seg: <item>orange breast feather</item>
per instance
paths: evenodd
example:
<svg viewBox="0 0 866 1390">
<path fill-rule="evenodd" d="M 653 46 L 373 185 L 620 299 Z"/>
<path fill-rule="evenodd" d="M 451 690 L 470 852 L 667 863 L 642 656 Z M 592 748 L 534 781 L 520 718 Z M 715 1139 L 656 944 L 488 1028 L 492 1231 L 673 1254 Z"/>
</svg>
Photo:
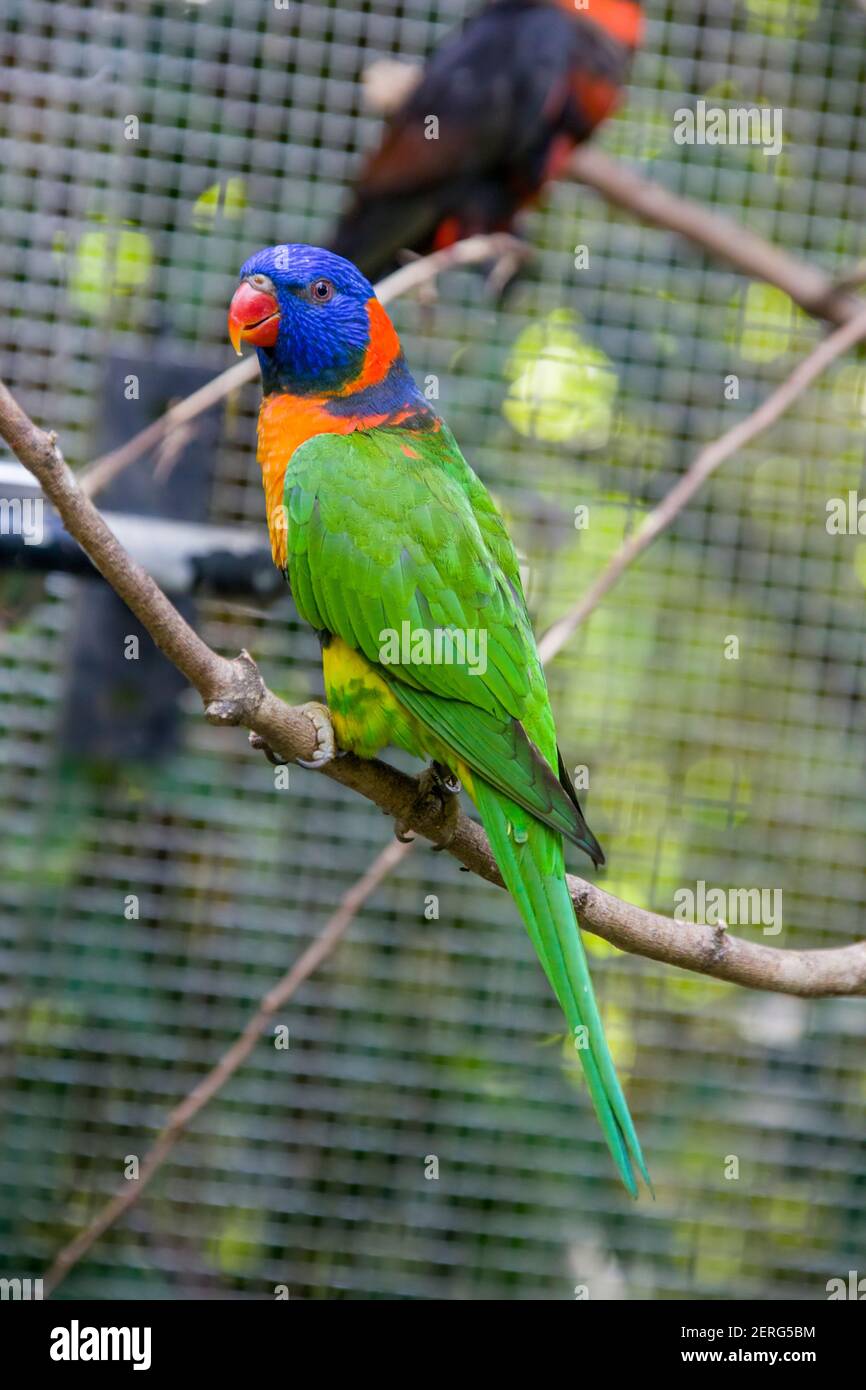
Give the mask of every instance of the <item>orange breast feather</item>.
<svg viewBox="0 0 866 1390">
<path fill-rule="evenodd" d="M 286 563 L 286 519 L 283 506 L 283 494 L 286 469 L 295 450 L 309 438 L 322 433 L 346 434 L 356 427 L 355 421 L 347 417 L 339 417 L 327 412 L 322 398 L 300 397 L 280 394 L 264 397 L 260 408 L 258 424 L 258 460 L 261 466 L 266 503 L 266 513 L 274 564 L 283 569 Z"/>
</svg>

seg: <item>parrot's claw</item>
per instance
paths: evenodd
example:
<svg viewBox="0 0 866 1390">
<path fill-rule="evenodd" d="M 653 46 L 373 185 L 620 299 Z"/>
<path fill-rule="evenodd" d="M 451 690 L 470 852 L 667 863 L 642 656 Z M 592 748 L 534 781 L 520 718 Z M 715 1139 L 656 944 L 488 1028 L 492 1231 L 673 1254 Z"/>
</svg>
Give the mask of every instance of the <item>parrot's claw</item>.
<svg viewBox="0 0 866 1390">
<path fill-rule="evenodd" d="M 248 740 L 251 747 L 257 751 L 261 751 L 270 763 L 276 766 L 286 766 L 287 760 L 274 752 L 274 751 L 262 736 L 256 733 L 251 731 L 248 736 Z"/>
<path fill-rule="evenodd" d="M 437 788 L 441 788 L 448 796 L 457 796 L 462 789 L 462 784 L 446 765 L 434 761 L 427 771 L 432 774 L 437 783 Z"/>
<path fill-rule="evenodd" d="M 407 843 L 412 839 L 411 828 L 414 821 L 426 817 L 432 809 L 443 819 L 445 833 L 439 844 L 432 846 L 436 852 L 447 848 L 454 836 L 459 812 L 457 797 L 461 789 L 461 783 L 451 771 L 441 763 L 433 762 L 418 777 L 416 794 L 412 808 L 408 816 L 395 822 L 395 836 L 402 843 Z"/>
<path fill-rule="evenodd" d="M 339 756 L 329 710 L 323 703 L 313 701 L 303 704 L 300 709 L 313 724 L 317 735 L 317 750 L 314 758 L 309 760 L 300 758 L 295 759 L 298 765 L 311 770 L 321 770 Z"/>
</svg>

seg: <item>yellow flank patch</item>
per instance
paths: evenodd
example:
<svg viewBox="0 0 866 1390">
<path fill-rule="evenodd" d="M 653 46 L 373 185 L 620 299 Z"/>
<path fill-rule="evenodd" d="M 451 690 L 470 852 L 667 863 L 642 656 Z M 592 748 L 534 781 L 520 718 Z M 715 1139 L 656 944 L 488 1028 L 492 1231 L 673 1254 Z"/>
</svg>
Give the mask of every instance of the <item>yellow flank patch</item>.
<svg viewBox="0 0 866 1390">
<path fill-rule="evenodd" d="M 408 731 L 406 715 L 381 675 L 362 653 L 350 647 L 341 638 L 333 637 L 323 649 L 323 668 L 326 696 L 339 746 L 363 757 L 372 757 L 389 744 L 402 742 L 398 735 Z"/>
<path fill-rule="evenodd" d="M 388 745 L 401 747 L 417 758 L 439 760 L 456 771 L 471 795 L 471 780 L 468 768 L 455 768 L 457 760 L 452 750 L 420 720 L 401 704 L 380 672 L 364 655 L 337 637 L 333 637 L 323 649 L 323 670 L 326 696 L 338 745 L 362 757 L 372 758 Z"/>
<path fill-rule="evenodd" d="M 341 692 L 354 683 L 359 683 L 361 688 L 383 699 L 389 697 L 393 699 L 382 676 L 361 652 L 351 647 L 339 637 L 332 637 L 323 649 L 322 657 L 326 689 L 328 694 Z"/>
</svg>

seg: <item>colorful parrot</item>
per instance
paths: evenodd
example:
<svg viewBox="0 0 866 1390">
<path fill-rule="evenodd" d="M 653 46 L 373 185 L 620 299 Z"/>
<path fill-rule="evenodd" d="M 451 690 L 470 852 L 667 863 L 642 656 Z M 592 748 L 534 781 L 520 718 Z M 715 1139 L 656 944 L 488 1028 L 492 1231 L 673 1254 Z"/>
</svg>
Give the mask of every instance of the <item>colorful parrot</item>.
<svg viewBox="0 0 866 1390">
<path fill-rule="evenodd" d="M 495 858 L 571 1029 L 601 1128 L 629 1193 L 638 1194 L 634 1168 L 649 1182 L 636 1131 L 607 1046 L 565 874 L 563 837 L 581 847 L 597 865 L 604 862 L 601 848 L 585 821 L 559 751 L 545 679 L 536 649 L 514 549 L 494 502 L 408 371 L 396 332 L 366 278 L 347 260 L 308 245 L 284 245 L 262 250 L 245 263 L 229 312 L 229 335 L 237 352 L 245 340 L 258 351 L 263 390 L 258 426 L 258 447 L 274 561 L 288 578 L 298 612 L 320 635 L 327 706 L 307 706 L 319 733 L 315 767 L 327 764 L 339 748 L 369 759 L 391 744 L 433 763 L 429 772 L 446 798 L 462 784 L 480 812 Z"/>
<path fill-rule="evenodd" d="M 570 154 L 616 107 L 632 55 L 642 38 L 643 16 L 638 0 L 588 0 L 578 8 L 575 0 L 494 0 L 435 52 L 411 94 L 387 122 L 382 142 L 363 165 L 353 197 L 330 243 L 333 251 L 355 262 L 373 280 L 392 267 L 401 248 L 425 254 L 478 232 L 510 231 L 515 213 L 563 170 Z"/>
</svg>

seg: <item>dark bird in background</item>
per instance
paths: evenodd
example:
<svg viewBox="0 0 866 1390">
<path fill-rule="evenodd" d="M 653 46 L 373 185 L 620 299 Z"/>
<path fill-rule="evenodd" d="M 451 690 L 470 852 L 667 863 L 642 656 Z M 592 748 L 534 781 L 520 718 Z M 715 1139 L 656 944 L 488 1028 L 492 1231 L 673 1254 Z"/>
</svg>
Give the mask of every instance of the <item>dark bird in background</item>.
<svg viewBox="0 0 866 1390">
<path fill-rule="evenodd" d="M 643 13 L 637 0 L 563 0 L 494 0 L 435 51 L 415 87 L 388 119 L 382 140 L 363 165 L 351 200 L 331 241 L 332 250 L 356 263 L 373 280 L 394 267 L 402 249 L 425 255 L 476 233 L 511 231 L 514 215 L 562 171 L 571 153 L 617 106 L 632 56 L 642 37 Z"/>
</svg>

